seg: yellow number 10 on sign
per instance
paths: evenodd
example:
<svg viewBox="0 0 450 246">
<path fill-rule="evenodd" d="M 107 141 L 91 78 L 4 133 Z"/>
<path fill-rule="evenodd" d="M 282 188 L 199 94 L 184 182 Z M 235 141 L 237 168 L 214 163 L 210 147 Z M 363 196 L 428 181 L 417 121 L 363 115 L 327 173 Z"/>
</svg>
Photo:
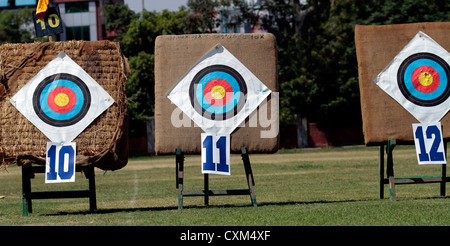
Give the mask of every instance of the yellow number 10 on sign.
<svg viewBox="0 0 450 246">
<path fill-rule="evenodd" d="M 48 17 L 47 21 L 49 25 L 51 28 L 55 28 L 59 26 L 60 24 L 60 20 L 57 14 L 52 14 Z M 45 20 L 37 19 L 36 24 L 40 24 L 41 25 L 41 29 L 44 30 L 46 29 L 46 23 L 43 21 Z"/>
<path fill-rule="evenodd" d="M 58 8 L 48 8 L 47 12 L 44 18 L 40 20 L 36 15 L 34 11 L 33 13 L 33 17 L 35 26 L 36 36 L 40 37 L 43 36 L 47 36 L 53 34 L 62 33 L 63 31 L 62 22 L 60 17 L 59 10 Z"/>
</svg>

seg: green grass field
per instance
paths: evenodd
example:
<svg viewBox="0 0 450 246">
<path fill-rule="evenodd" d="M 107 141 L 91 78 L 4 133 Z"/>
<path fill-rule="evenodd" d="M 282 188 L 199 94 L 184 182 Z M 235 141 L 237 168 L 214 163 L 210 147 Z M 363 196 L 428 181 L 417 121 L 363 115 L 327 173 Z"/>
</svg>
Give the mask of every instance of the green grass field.
<svg viewBox="0 0 450 246">
<path fill-rule="evenodd" d="M 380 200 L 378 196 L 378 147 L 356 147 L 292 150 L 281 150 L 275 154 L 249 154 L 256 184 L 255 189 L 258 206 L 252 208 L 249 196 L 232 196 L 210 197 L 210 206 L 204 206 L 202 197 L 185 197 L 183 210 L 177 210 L 178 200 L 175 184 L 175 156 L 131 158 L 127 166 L 121 170 L 105 172 L 96 168 L 97 213 L 89 213 L 88 198 L 33 200 L 33 212 L 27 217 L 22 216 L 21 181 L 21 169 L 14 165 L 0 172 L 0 225 L 5 226 L 27 225 L 38 226 L 89 226 L 129 226 L 139 225 L 158 226 L 446 226 L 450 225 L 449 195 L 448 183 L 446 197 L 439 196 L 439 184 L 396 185 L 398 202 L 390 202 L 388 185 L 385 186 L 385 198 Z M 398 146 L 394 153 L 396 177 L 431 175 L 440 174 L 440 165 L 418 165 L 413 146 L 404 147 Z M 246 188 L 246 180 L 240 155 L 232 155 L 231 164 L 231 176 L 210 175 L 210 189 L 237 189 Z M 185 156 L 185 189 L 203 189 L 203 176 L 200 170 L 200 156 Z M 87 181 L 81 173 L 77 173 L 76 183 L 54 184 L 45 184 L 43 174 L 37 174 L 32 183 L 32 191 L 76 189 L 87 189 Z"/>
</svg>

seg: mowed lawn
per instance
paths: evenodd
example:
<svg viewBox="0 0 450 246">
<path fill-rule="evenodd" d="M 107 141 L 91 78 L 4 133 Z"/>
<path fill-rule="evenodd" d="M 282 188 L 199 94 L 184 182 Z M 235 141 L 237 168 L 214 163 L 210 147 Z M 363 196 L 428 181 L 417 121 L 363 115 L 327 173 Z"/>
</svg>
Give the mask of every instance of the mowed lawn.
<svg viewBox="0 0 450 246">
<path fill-rule="evenodd" d="M 446 226 L 450 225 L 450 213 L 449 184 L 445 198 L 440 196 L 438 184 L 396 185 L 397 201 L 392 203 L 389 198 L 389 187 L 385 185 L 385 199 L 378 198 L 378 147 L 357 146 L 339 148 L 282 150 L 274 154 L 249 154 L 254 174 L 257 207 L 251 207 L 250 196 L 230 196 L 210 197 L 209 206 L 205 206 L 202 197 L 184 197 L 184 209 L 178 210 L 178 193 L 175 183 L 175 156 L 164 156 L 131 158 L 126 168 L 115 171 L 104 171 L 96 169 L 97 212 L 89 213 L 89 204 L 87 198 L 63 199 L 33 200 L 33 212 L 26 217 L 22 215 L 21 168 L 13 165 L 0 172 L 0 225 L 16 226 L 25 225 L 50 226 L 60 225 L 65 226 L 130 226 L 137 225 L 160 226 Z M 440 165 L 418 165 L 415 151 L 413 146 L 404 147 L 400 146 L 394 150 L 395 172 L 396 177 L 402 177 L 440 174 Z M 231 154 L 231 176 L 210 175 L 210 189 L 239 189 L 248 188 L 240 154 Z M 185 179 L 184 186 L 186 190 L 203 188 L 203 176 L 200 169 L 200 155 L 185 157 Z M 37 174 L 32 183 L 32 191 L 76 189 L 87 189 L 87 181 L 81 173 L 77 173 L 76 183 L 54 184 L 45 184 L 43 174 Z"/>
</svg>

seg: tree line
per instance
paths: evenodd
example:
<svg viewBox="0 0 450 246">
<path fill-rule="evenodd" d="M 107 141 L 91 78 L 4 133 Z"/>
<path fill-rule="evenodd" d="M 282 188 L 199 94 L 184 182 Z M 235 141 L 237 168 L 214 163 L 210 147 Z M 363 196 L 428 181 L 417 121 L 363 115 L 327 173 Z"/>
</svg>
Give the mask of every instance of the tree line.
<svg viewBox="0 0 450 246">
<path fill-rule="evenodd" d="M 106 5 L 103 14 L 106 19 L 105 29 L 109 32 L 114 31 L 117 35 L 115 41 L 119 42 L 124 54 L 128 57 L 131 71 L 127 83 L 127 95 L 129 100 L 131 128 L 138 131 L 145 129 L 145 119 L 154 114 L 154 43 L 157 35 L 205 33 L 214 32 L 220 23 L 217 17 L 219 13 L 233 6 L 239 10 L 237 21 L 253 27 L 258 24 L 261 29 L 276 35 L 278 50 L 278 77 L 280 88 L 280 124 L 295 124 L 298 118 L 305 118 L 310 122 L 316 122 L 326 127 L 361 126 L 361 115 L 356 54 L 354 39 L 355 24 L 368 25 L 378 25 L 423 22 L 443 22 L 450 21 L 450 2 L 438 0 L 266 0 L 256 1 L 256 5 L 249 5 L 243 0 L 188 0 L 187 5 L 180 7 L 178 11 L 170 11 L 133 13 L 126 5 Z M 25 24 L 30 17 L 19 11 L 4 10 L 0 15 L 0 42 L 30 42 L 34 41 Z"/>
<path fill-rule="evenodd" d="M 278 77 L 280 88 L 280 124 L 295 124 L 298 118 L 305 118 L 310 122 L 315 122 L 325 127 L 358 127 L 362 125 L 361 115 L 357 63 L 354 36 L 355 25 L 378 25 L 423 22 L 441 22 L 450 21 L 450 2 L 435 0 L 309 0 L 305 1 L 295 0 L 275 0 L 257 1 L 258 7 L 250 6 L 242 0 L 189 0 L 186 7 L 181 7 L 178 11 L 144 12 L 139 16 L 128 14 L 131 18 L 126 19 L 125 26 L 118 39 L 125 54 L 129 57 L 132 73 L 128 81 L 128 94 L 134 122 L 142 122 L 145 117 L 153 115 L 154 103 L 154 79 L 153 75 L 154 59 L 154 42 L 157 35 L 200 33 L 212 32 L 220 20 L 215 19 L 218 10 L 233 6 L 241 11 L 237 21 L 247 23 L 252 26 L 257 25 L 276 36 L 278 49 Z M 116 6 L 110 8 L 126 8 L 126 6 Z M 266 14 L 261 14 L 264 9 Z"/>
</svg>

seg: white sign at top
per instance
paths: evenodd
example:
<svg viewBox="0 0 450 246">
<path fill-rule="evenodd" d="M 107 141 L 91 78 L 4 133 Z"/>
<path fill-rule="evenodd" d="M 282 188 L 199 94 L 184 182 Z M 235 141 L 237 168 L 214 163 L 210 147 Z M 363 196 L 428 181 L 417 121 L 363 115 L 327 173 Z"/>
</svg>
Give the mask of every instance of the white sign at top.
<svg viewBox="0 0 450 246">
<path fill-rule="evenodd" d="M 382 89 L 399 103 L 421 123 L 439 122 L 447 113 L 450 108 L 450 84 L 449 80 L 450 76 L 450 54 L 429 36 L 422 32 L 418 32 L 415 36 L 377 77 L 374 82 Z"/>
<path fill-rule="evenodd" d="M 74 139 L 102 113 L 115 102 L 113 99 L 96 81 L 68 56 L 62 51 L 57 57 L 48 64 L 34 77 L 10 99 L 10 102 L 32 123 L 45 135 L 53 142 L 70 142 Z"/>
<path fill-rule="evenodd" d="M 175 104 L 200 127 L 207 133 L 216 135 L 231 134 L 261 103 L 271 92 L 260 80 L 223 46 L 219 44 L 206 54 L 191 68 L 186 73 L 169 91 L 166 96 Z"/>
</svg>

